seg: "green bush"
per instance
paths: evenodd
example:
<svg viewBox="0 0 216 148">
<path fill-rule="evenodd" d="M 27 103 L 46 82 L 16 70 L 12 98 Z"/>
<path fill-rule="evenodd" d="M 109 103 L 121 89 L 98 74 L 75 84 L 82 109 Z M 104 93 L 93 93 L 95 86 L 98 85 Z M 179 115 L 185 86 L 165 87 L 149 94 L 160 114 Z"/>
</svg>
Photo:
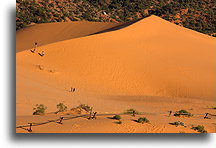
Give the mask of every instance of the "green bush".
<svg viewBox="0 0 216 148">
<path fill-rule="evenodd" d="M 82 112 L 88 113 L 92 111 L 92 107 L 91 107 L 88 105 L 84 104 L 80 104 L 79 106 L 71 108 L 70 110 L 77 113 L 78 114 L 84 113 Z"/>
<path fill-rule="evenodd" d="M 137 114 L 141 114 L 139 112 L 134 109 L 132 109 L 132 108 L 127 110 L 123 113 L 126 114 L 134 114 L 132 113 Z"/>
<path fill-rule="evenodd" d="M 112 117 L 112 119 L 119 120 L 121 119 L 121 116 L 120 115 L 116 115 Z"/>
<path fill-rule="evenodd" d="M 145 117 L 141 117 L 139 118 L 138 118 L 137 122 L 140 123 L 144 124 L 145 123 L 149 123 L 150 121 Z"/>
<path fill-rule="evenodd" d="M 91 111 L 91 107 L 90 106 L 85 104 L 82 104 L 77 107 L 80 108 L 86 111 L 86 112 L 90 112 Z"/>
<path fill-rule="evenodd" d="M 58 105 L 56 106 L 58 110 L 57 112 L 63 112 L 67 110 L 67 106 L 62 103 L 58 103 L 60 104 L 56 104 Z"/>
<path fill-rule="evenodd" d="M 176 127 L 180 125 L 183 126 L 184 126 L 184 123 L 179 121 L 177 121 L 173 123 L 169 123 L 172 125 L 175 125 Z"/>
<path fill-rule="evenodd" d="M 47 107 L 42 104 L 36 104 L 36 107 L 33 108 L 34 112 L 33 111 L 33 115 L 44 115 L 47 108 Z"/>
<path fill-rule="evenodd" d="M 196 130 L 201 133 L 207 133 L 207 131 L 205 130 L 203 125 L 199 125 L 195 127 L 192 127 L 192 129 Z"/>
<path fill-rule="evenodd" d="M 178 110 L 180 111 L 176 111 L 174 114 L 174 116 L 179 116 L 177 117 L 183 116 L 192 117 L 193 115 L 189 112 L 185 110 Z"/>
</svg>

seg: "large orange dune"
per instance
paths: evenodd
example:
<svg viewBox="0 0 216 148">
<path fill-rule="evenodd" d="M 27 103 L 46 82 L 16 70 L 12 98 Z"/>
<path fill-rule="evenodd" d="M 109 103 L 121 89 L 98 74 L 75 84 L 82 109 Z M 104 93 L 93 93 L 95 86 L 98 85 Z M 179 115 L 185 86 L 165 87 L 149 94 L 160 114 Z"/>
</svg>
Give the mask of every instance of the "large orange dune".
<svg viewBox="0 0 216 148">
<path fill-rule="evenodd" d="M 65 26 L 66 31 L 61 31 L 62 27 L 60 24 L 55 28 L 57 35 L 50 31 L 44 32 L 46 26 L 41 33 L 39 25 L 34 28 L 26 28 L 17 33 L 17 49 L 16 58 L 17 100 L 16 104 L 17 124 L 24 124 L 27 118 L 32 118 L 32 108 L 37 104 L 45 104 L 48 108 L 48 112 L 56 111 L 56 103 L 63 102 L 69 107 L 73 107 L 83 103 L 92 105 L 97 112 L 110 113 L 118 113 L 130 108 L 135 108 L 141 111 L 158 114 L 166 112 L 169 110 L 190 109 L 195 113 L 202 114 L 206 112 L 210 112 L 214 115 L 214 110 L 208 108 L 215 105 L 215 39 L 209 36 L 175 25 L 156 16 L 150 16 L 121 29 L 115 31 L 96 34 L 95 33 L 117 26 L 117 24 L 92 25 L 89 30 L 85 25 L 76 25 L 75 29 Z M 168 127 L 160 116 L 149 116 L 156 122 L 161 119 L 163 124 L 158 131 L 149 129 L 148 132 L 179 132 Z M 43 40 L 42 46 L 38 47 L 35 54 L 26 49 L 33 48 L 34 38 L 27 39 L 26 33 L 30 36 L 32 32 L 39 40 L 40 36 Z M 80 131 L 67 130 L 61 131 L 53 127 L 53 132 L 106 132 L 106 130 L 99 129 L 95 131 L 80 129 Z M 215 132 L 215 120 L 201 121 L 207 127 L 210 132 Z M 109 132 L 132 132 L 131 130 L 125 131 L 123 127 L 120 131 L 115 131 L 116 127 L 110 126 Z M 135 126 L 134 132 L 144 132 L 143 127 Z M 192 119 L 194 124 L 199 124 L 203 117 Z M 43 57 L 39 56 L 37 52 L 46 52 Z M 71 87 L 76 88 L 75 92 L 70 92 Z M 132 123 L 129 123 L 124 126 L 130 127 Z M 79 29 L 83 33 L 76 33 Z M 102 124 L 108 121 L 101 120 Z M 153 126 L 159 126 L 158 122 Z M 186 132 L 192 132 L 188 128 Z M 69 34 L 69 32 L 73 33 L 76 35 Z M 37 132 L 43 132 L 42 129 Z M 82 122 L 81 118 L 78 122 Z"/>
</svg>

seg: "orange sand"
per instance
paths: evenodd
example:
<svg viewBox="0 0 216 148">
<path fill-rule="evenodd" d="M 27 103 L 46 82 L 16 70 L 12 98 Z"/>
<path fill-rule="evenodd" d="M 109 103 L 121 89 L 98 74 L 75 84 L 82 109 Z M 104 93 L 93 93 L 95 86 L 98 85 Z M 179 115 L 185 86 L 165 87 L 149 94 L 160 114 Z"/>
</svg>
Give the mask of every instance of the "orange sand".
<svg viewBox="0 0 216 148">
<path fill-rule="evenodd" d="M 122 25 L 118 23 L 107 23 L 80 21 L 74 22 L 67 22 L 49 23 L 37 24 L 29 25 L 27 28 L 17 31 L 16 36 L 16 48 L 17 52 L 19 52 L 27 49 L 34 48 L 34 42 L 38 42 L 39 46 L 41 46 L 47 44 L 65 40 L 75 38 L 81 37 L 89 35 L 106 30 L 110 29 L 117 26 Z"/>
<path fill-rule="evenodd" d="M 48 108 L 48 112 L 56 111 L 56 104 L 63 102 L 70 108 L 83 103 L 93 106 L 96 111 L 100 113 L 120 113 L 129 108 L 134 108 L 142 112 L 153 113 L 149 117 L 153 125 L 144 125 L 131 121 L 131 117 L 126 116 L 122 125 L 114 124 L 112 120 L 101 117 L 97 120 L 91 121 L 81 118 L 74 120 L 68 120 L 66 125 L 59 129 L 59 124 L 53 124 L 49 130 L 45 125 L 36 128 L 36 132 L 142 132 L 195 132 L 188 128 L 180 129 L 167 123 L 181 120 L 186 120 L 187 124 L 192 125 L 196 125 L 200 124 L 205 126 L 208 132 L 215 132 L 215 118 L 203 120 L 203 116 L 199 115 L 188 119 L 180 119 L 176 117 L 167 117 L 161 113 L 165 114 L 169 110 L 191 109 L 192 114 L 203 114 L 207 112 L 215 114 L 215 111 L 209 107 L 215 106 L 215 39 L 211 37 L 173 24 L 155 16 L 151 16 L 119 30 L 87 36 L 87 35 L 102 31 L 103 22 L 90 29 L 84 30 L 85 26 L 76 25 L 75 30 L 72 26 L 70 31 L 75 34 L 70 36 L 67 31 L 61 31 L 62 28 L 60 24 L 52 28 L 50 23 L 49 30 L 56 30 L 56 32 L 62 32 L 62 34 L 55 34 L 51 31 L 44 32 L 40 32 L 40 26 L 36 25 L 22 30 L 17 33 L 17 51 L 23 51 L 16 54 L 17 67 L 16 71 L 17 85 L 16 83 L 17 93 L 16 111 L 17 117 L 17 125 L 27 123 L 30 119 L 37 123 L 37 118 L 32 116 L 32 108 L 37 104 L 45 104 Z M 37 52 L 45 51 L 45 56 L 41 57 L 36 53 L 31 53 L 28 49 L 33 47 L 35 38 L 31 38 L 27 40 L 31 33 L 35 34 L 35 37 L 43 40 L 43 46 L 38 47 Z M 50 114 L 45 116 L 38 118 L 38 122 L 45 120 L 52 117 Z M 80 125 L 78 131 L 70 126 L 75 124 Z M 69 92 L 71 87 L 76 87 L 76 93 Z M 16 132 L 24 132 L 21 128 Z M 80 34 L 75 31 L 82 30 Z M 106 24 L 107 29 L 111 26 Z"/>
</svg>

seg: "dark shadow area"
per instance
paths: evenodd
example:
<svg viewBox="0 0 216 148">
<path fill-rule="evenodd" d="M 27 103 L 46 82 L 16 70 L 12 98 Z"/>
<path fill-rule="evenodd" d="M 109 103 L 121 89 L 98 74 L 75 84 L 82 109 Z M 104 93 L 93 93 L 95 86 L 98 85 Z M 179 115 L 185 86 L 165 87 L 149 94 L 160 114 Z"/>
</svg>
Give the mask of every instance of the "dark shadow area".
<svg viewBox="0 0 216 148">
<path fill-rule="evenodd" d="M 112 117 L 107 117 L 107 119 L 111 119 L 114 120 L 114 118 Z"/>
<path fill-rule="evenodd" d="M 121 29 L 122 29 L 135 23 L 141 20 L 142 19 L 144 18 L 140 18 L 140 19 L 128 22 L 124 23 L 114 27 L 100 31 L 89 35 L 94 35 L 107 32 L 115 31 Z"/>
<path fill-rule="evenodd" d="M 138 120 L 132 119 L 130 120 L 133 121 L 137 123 L 139 123 Z"/>
</svg>

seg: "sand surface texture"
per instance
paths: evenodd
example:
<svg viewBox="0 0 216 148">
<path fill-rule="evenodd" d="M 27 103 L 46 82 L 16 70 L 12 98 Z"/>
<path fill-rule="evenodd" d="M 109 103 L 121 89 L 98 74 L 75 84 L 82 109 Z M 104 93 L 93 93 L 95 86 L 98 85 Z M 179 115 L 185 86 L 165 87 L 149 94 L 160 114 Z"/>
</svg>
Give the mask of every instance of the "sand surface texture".
<svg viewBox="0 0 216 148">
<path fill-rule="evenodd" d="M 24 50 L 29 49 L 34 47 L 34 42 L 38 42 L 38 45 L 41 46 L 47 44 L 65 40 L 75 38 L 86 36 L 104 31 L 109 31 L 116 28 L 117 26 L 121 26 L 121 24 L 119 23 L 108 23 L 102 22 L 104 23 L 98 22 L 77 21 L 73 22 L 63 22 L 53 23 L 33 24 L 28 26 L 27 28 L 17 31 L 16 36 L 16 51 L 19 52 Z"/>
<path fill-rule="evenodd" d="M 100 114 L 117 114 L 121 113 L 127 109 L 133 108 L 145 114 L 138 116 L 146 116 L 150 120 L 150 124 L 141 124 L 134 121 L 138 117 L 132 117 L 129 115 L 122 115 L 122 124 L 116 124 L 113 120 L 109 119 L 110 115 L 99 116 L 96 120 L 87 120 L 86 117 L 82 117 L 65 121 L 62 125 L 51 123 L 33 127 L 34 132 L 68 133 L 97 132 L 101 133 L 106 132 L 116 133 L 135 132 L 142 133 L 197 132 L 189 128 L 194 125 L 204 125 L 207 132 L 215 132 L 215 116 L 211 116 L 211 119 L 203 119 L 205 113 L 210 113 L 215 115 L 215 110 L 211 108 L 215 103 L 215 38 L 175 25 L 156 16 L 150 16 L 120 29 L 108 32 L 102 31 L 121 25 L 116 23 L 97 23 L 81 22 L 42 24 L 31 26 L 17 32 L 16 75 L 16 106 L 17 126 L 26 124 L 29 122 L 41 122 L 58 118 L 59 115 L 47 114 L 43 116 L 32 116 L 34 104 L 43 104 L 48 107 L 47 111 L 48 113 L 56 111 L 56 104 L 62 102 L 70 108 L 78 106 L 80 104 L 87 104 L 91 106 Z M 169 117 L 167 111 L 171 110 L 174 112 L 182 109 L 190 111 L 194 116 L 189 118 Z M 181 120 L 189 126 L 186 127 L 176 127 L 168 123 Z M 34 46 L 36 40 L 40 46 L 37 49 L 35 53 L 29 52 Z M 17 132 L 29 132 L 18 127 Z M 37 54 L 44 51 L 45 55 L 42 57 Z M 76 88 L 76 92 L 70 92 L 71 87 Z"/>
</svg>

